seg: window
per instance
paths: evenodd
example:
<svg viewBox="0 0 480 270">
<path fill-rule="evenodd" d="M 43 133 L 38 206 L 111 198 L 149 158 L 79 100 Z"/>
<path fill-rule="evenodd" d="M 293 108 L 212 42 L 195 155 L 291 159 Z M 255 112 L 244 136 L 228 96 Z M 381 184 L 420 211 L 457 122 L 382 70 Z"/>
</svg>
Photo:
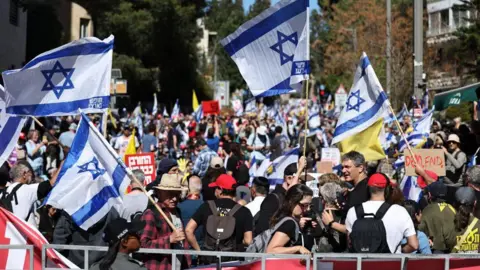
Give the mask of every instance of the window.
<svg viewBox="0 0 480 270">
<path fill-rule="evenodd" d="M 18 26 L 19 22 L 19 0 L 10 0 L 9 19 L 10 23 L 15 26 Z"/>
<path fill-rule="evenodd" d="M 453 14 L 454 24 L 456 28 L 467 26 L 468 21 L 467 12 L 468 11 L 457 10 L 459 9 L 453 9 Z"/>
<path fill-rule="evenodd" d="M 439 33 L 440 27 L 440 12 L 434 12 L 430 14 L 430 31 L 432 34 Z"/>
<path fill-rule="evenodd" d="M 448 29 L 450 24 L 449 15 L 449 9 L 445 9 L 445 10 L 440 11 L 441 19 L 441 28 L 444 29 Z"/>
<path fill-rule="evenodd" d="M 91 20 L 82 18 L 80 20 L 80 32 L 79 36 L 80 38 L 89 37 L 88 28 L 90 21 Z"/>
</svg>

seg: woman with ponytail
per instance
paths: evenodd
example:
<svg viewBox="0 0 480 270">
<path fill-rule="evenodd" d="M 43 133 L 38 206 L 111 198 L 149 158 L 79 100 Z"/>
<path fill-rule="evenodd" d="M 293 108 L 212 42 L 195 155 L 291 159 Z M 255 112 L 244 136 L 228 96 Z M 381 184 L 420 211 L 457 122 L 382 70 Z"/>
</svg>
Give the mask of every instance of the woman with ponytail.
<svg viewBox="0 0 480 270">
<path fill-rule="evenodd" d="M 478 253 L 480 241 L 480 223 L 477 217 L 479 216 L 476 204 L 477 203 L 474 189 L 467 187 L 461 187 L 455 192 L 455 197 L 457 204 L 457 212 L 454 220 L 455 234 L 450 241 L 455 244 L 451 253 Z"/>
<path fill-rule="evenodd" d="M 146 270 L 142 263 L 135 260 L 130 257 L 130 254 L 139 250 L 140 246 L 140 239 L 139 232 L 145 227 L 145 222 L 135 220 L 129 223 L 124 218 L 119 218 L 112 221 L 107 227 L 105 231 L 104 240 L 109 244 L 109 248 L 102 260 L 92 265 L 91 270 Z"/>
</svg>

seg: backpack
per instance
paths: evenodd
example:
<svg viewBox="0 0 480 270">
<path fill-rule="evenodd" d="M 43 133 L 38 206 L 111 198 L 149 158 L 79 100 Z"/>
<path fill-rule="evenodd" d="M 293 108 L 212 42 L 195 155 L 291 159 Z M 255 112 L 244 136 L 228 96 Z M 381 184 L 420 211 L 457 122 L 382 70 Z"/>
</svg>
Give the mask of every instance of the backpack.
<svg viewBox="0 0 480 270">
<path fill-rule="evenodd" d="M 363 205 L 362 204 L 355 207 L 357 218 L 352 227 L 352 232 L 350 233 L 351 247 L 353 253 L 391 253 L 387 241 L 386 234 L 386 230 L 382 219 L 390 207 L 390 204 L 384 202 L 378 210 L 376 214 L 364 213 Z M 373 216 L 373 218 L 367 218 L 367 216 Z"/>
<path fill-rule="evenodd" d="M 18 200 L 16 194 L 17 190 L 24 184 L 19 183 L 21 184 L 17 184 L 12 190 L 11 193 L 8 193 L 6 188 L 0 191 L 1 196 L 0 199 L 0 207 L 1 207 L 13 213 L 12 200 L 13 199 L 15 199 L 15 205 L 18 205 Z"/>
<path fill-rule="evenodd" d="M 298 237 L 300 233 L 299 227 L 296 221 L 291 217 L 285 217 L 277 223 L 274 227 L 266 230 L 254 238 L 251 244 L 247 247 L 246 252 L 249 253 L 265 253 L 268 245 L 272 238 L 274 234 L 283 223 L 289 220 L 295 221 L 295 239 L 290 239 L 290 243 L 294 244 L 298 241 Z M 254 258 L 246 258 L 246 261 L 256 259 Z"/>
<path fill-rule="evenodd" d="M 204 246 L 205 250 L 214 251 L 236 251 L 236 234 L 235 236 L 236 219 L 232 216 L 243 206 L 237 204 L 224 216 L 220 216 L 214 201 L 207 201 L 208 204 L 212 213 L 207 219 L 206 226 L 206 232 Z"/>
</svg>

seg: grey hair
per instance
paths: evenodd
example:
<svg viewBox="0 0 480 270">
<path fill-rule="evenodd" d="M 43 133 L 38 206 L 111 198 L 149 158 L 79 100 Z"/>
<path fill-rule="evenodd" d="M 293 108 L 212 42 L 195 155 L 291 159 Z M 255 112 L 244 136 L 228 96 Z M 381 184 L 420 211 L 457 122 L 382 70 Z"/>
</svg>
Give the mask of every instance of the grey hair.
<svg viewBox="0 0 480 270">
<path fill-rule="evenodd" d="M 364 167 L 366 162 L 364 156 L 360 153 L 356 151 L 350 151 L 342 156 L 342 161 L 350 160 L 353 161 L 354 165 L 357 167 L 363 165 Z"/>
<path fill-rule="evenodd" d="M 337 193 L 341 192 L 343 191 L 341 186 L 336 183 L 330 182 L 331 183 L 327 183 L 320 187 L 320 193 L 327 204 L 334 204 L 337 198 Z"/>
<path fill-rule="evenodd" d="M 23 164 L 19 163 L 20 164 L 17 164 L 11 169 L 10 174 L 10 178 L 15 181 L 17 179 L 19 179 L 23 177 L 23 175 L 25 172 L 30 170 L 29 167 Z"/>
<path fill-rule="evenodd" d="M 200 194 L 202 190 L 202 185 L 200 177 L 199 177 L 195 175 L 189 178 L 188 189 L 189 187 L 189 192 L 192 193 L 196 194 Z M 197 177 L 199 181 L 192 181 L 193 178 Z M 193 183 L 196 182 L 198 183 Z"/>
<path fill-rule="evenodd" d="M 474 166 L 470 168 L 469 168 L 466 173 L 468 178 L 468 181 L 472 184 L 476 186 L 480 187 L 480 166 Z"/>
<path fill-rule="evenodd" d="M 145 177 L 145 176 L 144 172 L 140 169 L 136 169 L 132 171 L 133 174 L 137 179 L 138 180 L 142 183 L 144 183 Z M 133 184 L 136 182 L 133 180 L 132 179 L 131 184 Z"/>
</svg>

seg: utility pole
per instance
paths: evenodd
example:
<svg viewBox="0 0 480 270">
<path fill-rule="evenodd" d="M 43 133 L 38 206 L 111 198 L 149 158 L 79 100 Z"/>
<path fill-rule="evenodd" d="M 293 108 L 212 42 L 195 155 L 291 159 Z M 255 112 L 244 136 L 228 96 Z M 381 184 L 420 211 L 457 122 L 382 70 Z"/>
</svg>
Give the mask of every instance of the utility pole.
<svg viewBox="0 0 480 270">
<path fill-rule="evenodd" d="M 386 0 L 386 10 L 387 16 L 386 14 L 387 19 L 386 24 L 386 36 L 387 40 L 386 49 L 386 91 L 388 96 L 390 97 L 391 87 L 391 0 Z"/>
<path fill-rule="evenodd" d="M 423 0 L 414 0 L 414 76 L 413 80 L 414 86 L 414 95 L 418 101 L 422 99 L 423 93 L 423 82 L 422 78 L 423 70 Z"/>
<path fill-rule="evenodd" d="M 214 58 L 214 81 L 216 84 L 217 80 L 217 56 L 215 53 Z"/>
</svg>

